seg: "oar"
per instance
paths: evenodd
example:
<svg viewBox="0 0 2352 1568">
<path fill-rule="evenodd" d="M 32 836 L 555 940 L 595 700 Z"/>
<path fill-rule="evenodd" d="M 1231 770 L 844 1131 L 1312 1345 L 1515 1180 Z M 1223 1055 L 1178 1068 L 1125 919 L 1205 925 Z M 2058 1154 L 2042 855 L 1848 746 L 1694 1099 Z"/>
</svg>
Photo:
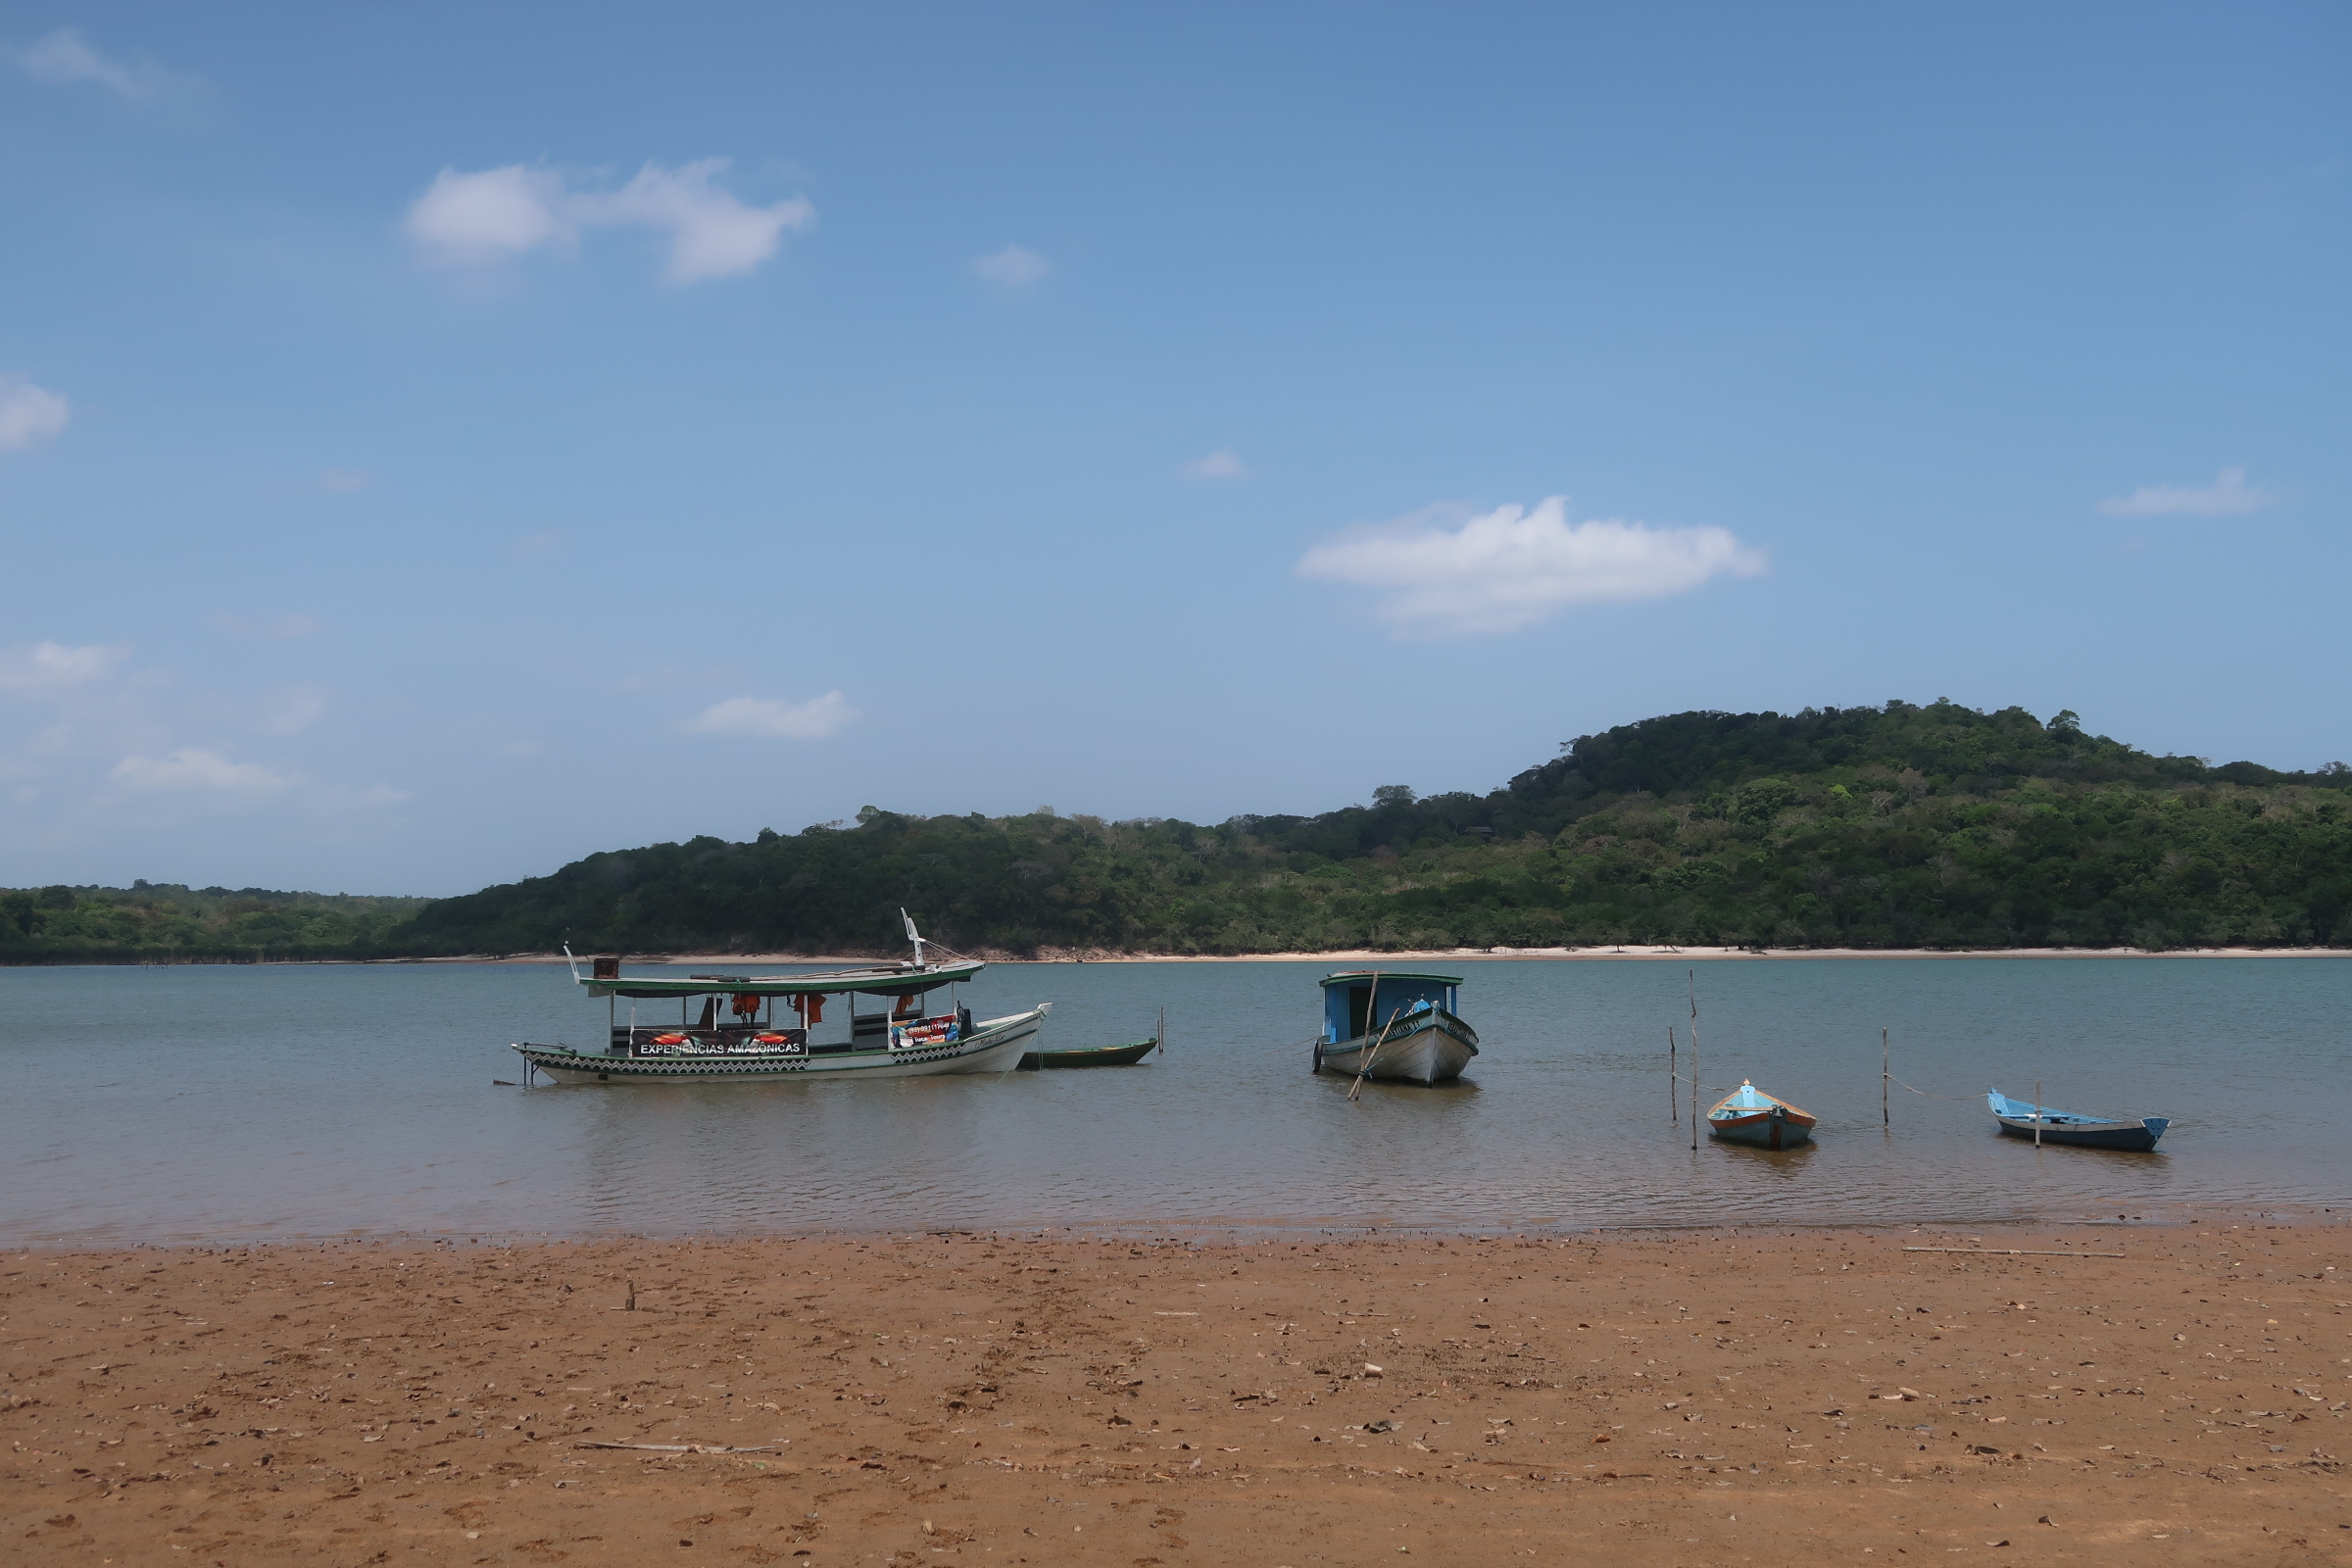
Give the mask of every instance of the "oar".
<svg viewBox="0 0 2352 1568">
<path fill-rule="evenodd" d="M 1386 1035 L 1396 1019 L 1404 1010 L 1402 1003 L 1393 1011 L 1389 1020 L 1384 1023 L 1372 1049 L 1365 1056 L 1359 1068 L 1359 1073 L 1348 1096 L 1351 1102 L 1356 1101 L 1360 1088 L 1385 1042 Z"/>
</svg>

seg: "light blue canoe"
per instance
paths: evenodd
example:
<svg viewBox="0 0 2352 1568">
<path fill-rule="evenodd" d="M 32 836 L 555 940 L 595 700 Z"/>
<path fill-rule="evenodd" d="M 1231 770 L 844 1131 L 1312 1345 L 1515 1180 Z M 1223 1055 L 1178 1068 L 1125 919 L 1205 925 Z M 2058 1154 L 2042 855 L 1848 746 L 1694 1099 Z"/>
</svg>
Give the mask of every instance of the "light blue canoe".
<svg viewBox="0 0 2352 1568">
<path fill-rule="evenodd" d="M 1752 1083 L 1744 1080 L 1740 1088 L 1708 1111 L 1708 1132 L 1712 1139 L 1774 1150 L 1796 1147 L 1809 1141 L 1817 1119 L 1809 1112 L 1755 1088 Z"/>
<path fill-rule="evenodd" d="M 1996 1089 L 1987 1094 L 1988 1105 L 2004 1135 L 2036 1140 L 2040 1143 L 2136 1152 L 2151 1152 L 2170 1124 L 2170 1117 L 2117 1118 L 2071 1112 L 2012 1100 Z"/>
</svg>

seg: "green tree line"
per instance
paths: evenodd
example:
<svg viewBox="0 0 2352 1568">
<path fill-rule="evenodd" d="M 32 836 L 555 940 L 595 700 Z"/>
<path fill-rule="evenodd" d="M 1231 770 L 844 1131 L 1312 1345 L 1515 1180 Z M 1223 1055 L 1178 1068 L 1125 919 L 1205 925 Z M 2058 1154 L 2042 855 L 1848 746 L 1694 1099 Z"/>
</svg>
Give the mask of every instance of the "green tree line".
<svg viewBox="0 0 2352 1568">
<path fill-rule="evenodd" d="M 1381 786 L 1368 803 L 1310 816 L 1236 816 L 1216 825 L 1051 814 L 914 816 L 868 807 L 856 819 L 738 843 L 708 837 L 592 855 L 546 876 L 425 905 L 347 939 L 347 956 L 553 951 L 856 954 L 894 951 L 902 905 L 945 944 L 979 956 L 1049 951 L 1231 954 L 1345 948 L 1553 947 L 1624 942 L 1764 947 L 2352 946 L 2352 768 L 2298 772 L 2148 754 L 2083 730 L 2075 716 L 1891 702 L 1880 708 L 1664 715 L 1579 738 L 1494 791 L 1418 797 L 1407 785 Z"/>
<path fill-rule="evenodd" d="M 374 956 L 392 952 L 392 939 L 430 899 L 354 896 L 212 887 L 199 890 L 141 882 L 128 889 L 57 885 L 34 889 L 0 890 L 0 963 L 250 961 Z"/>
</svg>

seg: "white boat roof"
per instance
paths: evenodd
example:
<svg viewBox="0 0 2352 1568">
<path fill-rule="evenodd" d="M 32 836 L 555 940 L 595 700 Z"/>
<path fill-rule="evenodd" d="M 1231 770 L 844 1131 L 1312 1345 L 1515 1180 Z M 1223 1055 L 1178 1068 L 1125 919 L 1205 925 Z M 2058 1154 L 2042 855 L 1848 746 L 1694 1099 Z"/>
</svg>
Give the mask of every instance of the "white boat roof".
<svg viewBox="0 0 2352 1568">
<path fill-rule="evenodd" d="M 845 994 L 913 995 L 974 977 L 986 964 L 978 959 L 952 963 L 900 964 L 785 975 L 707 972 L 680 978 L 646 976 L 596 977 L 575 972 L 574 979 L 593 997 L 662 998 L 720 994 L 771 996 Z"/>
</svg>

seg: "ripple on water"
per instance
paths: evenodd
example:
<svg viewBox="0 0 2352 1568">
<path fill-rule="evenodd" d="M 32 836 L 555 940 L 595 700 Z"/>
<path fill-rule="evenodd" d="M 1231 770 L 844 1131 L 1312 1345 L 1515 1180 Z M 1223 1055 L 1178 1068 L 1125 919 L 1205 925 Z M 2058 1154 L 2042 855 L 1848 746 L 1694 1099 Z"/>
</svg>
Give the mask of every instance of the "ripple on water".
<svg viewBox="0 0 2352 1568">
<path fill-rule="evenodd" d="M 873 1082 L 510 1090 L 512 1038 L 595 1038 L 603 1020 L 556 965 L 0 969 L 11 1026 L 0 1046 L 0 1174 L 10 1194 L 0 1238 L 115 1243 L 415 1233 L 506 1236 L 1077 1226 L 1117 1230 L 1534 1229 L 1612 1225 L 1829 1224 L 2173 1212 L 2213 1204 L 2345 1206 L 2352 1199 L 2341 1157 L 2352 1064 L 2336 1041 L 2352 993 L 2346 959 L 1700 961 L 1700 1062 L 1708 1103 L 1746 1077 L 1821 1116 L 1815 1144 L 1782 1153 L 1690 1143 L 1687 1085 L 1670 1100 L 1664 1030 L 1688 1028 L 1683 965 L 1493 960 L 1464 965 L 1463 1004 L 1486 1044 L 1464 1083 L 1433 1090 L 1309 1077 L 1304 1040 L 1318 1018 L 1320 963 L 995 965 L 971 1000 L 1007 1009 L 1053 999 L 1053 1043 L 1133 1039 L 1164 1004 L 1171 1048 L 1140 1068 Z M 1999 1139 L 1980 1098 L 1991 1086 L 2025 1097 L 2038 1078 L 2053 1104 L 2177 1117 L 2158 1154 L 2123 1157 Z M 1895 1091 L 1891 1133 L 1880 1124 L 1879 1026 L 1893 1029 L 1896 1074 L 1945 1100 Z"/>
</svg>

